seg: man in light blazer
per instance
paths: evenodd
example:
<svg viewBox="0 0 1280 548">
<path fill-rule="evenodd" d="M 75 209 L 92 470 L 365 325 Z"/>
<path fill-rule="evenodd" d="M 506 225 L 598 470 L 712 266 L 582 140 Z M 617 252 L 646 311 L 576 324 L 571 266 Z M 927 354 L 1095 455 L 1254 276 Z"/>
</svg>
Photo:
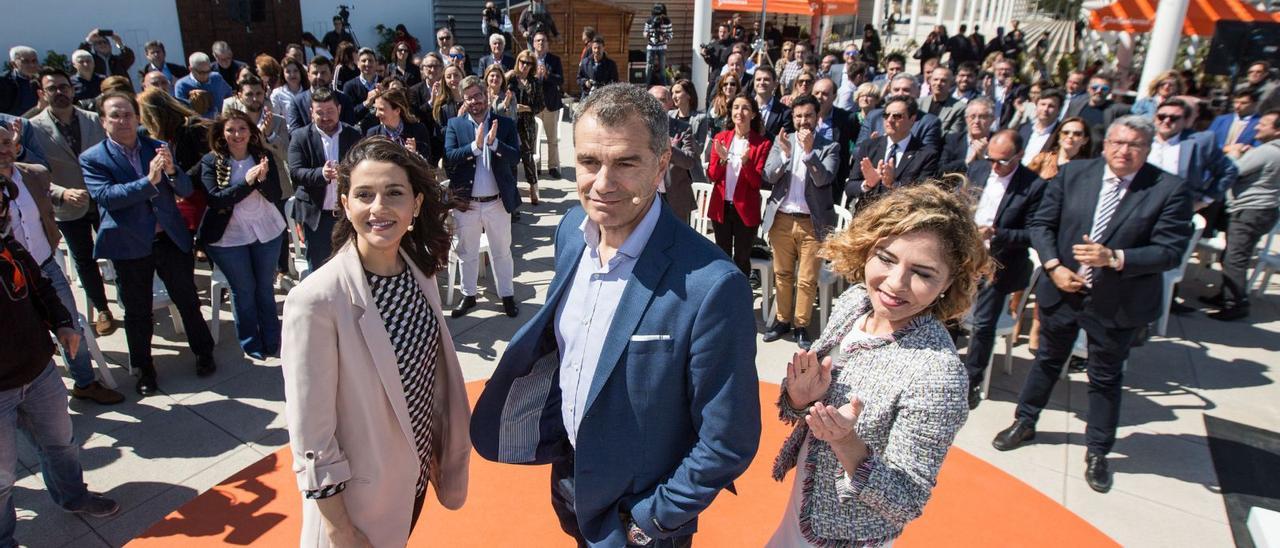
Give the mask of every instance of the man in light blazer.
<svg viewBox="0 0 1280 548">
<path fill-rule="evenodd" d="M 544 307 L 516 333 L 476 405 L 472 420 L 471 439 L 481 457 L 503 463 L 552 464 L 552 503 L 562 528 L 582 546 L 690 546 L 699 514 L 746 469 L 758 449 L 760 422 L 751 295 L 746 276 L 711 242 L 674 217 L 655 197 L 671 151 L 665 110 L 639 87 L 619 84 L 597 88 L 579 108 L 575 121 L 578 190 L 583 206 L 567 213 L 556 233 L 556 272 Z"/>
<path fill-rule="evenodd" d="M 764 335 L 764 342 L 771 342 L 791 334 L 801 349 L 808 350 L 813 341 L 808 331 L 813 305 L 816 298 L 821 260 L 817 255 L 820 244 L 837 223 L 831 187 L 838 166 L 839 156 L 836 144 L 815 132 L 820 102 L 811 96 L 801 96 L 793 102 L 790 112 L 795 133 L 782 132 L 775 141 L 764 167 L 764 180 L 772 185 L 772 192 L 765 210 L 774 212 L 768 233 L 773 255 L 777 301 L 777 311 L 773 324 Z"/>
<path fill-rule="evenodd" d="M 937 116 L 944 139 L 951 134 L 964 130 L 964 115 L 967 102 L 955 97 L 953 93 L 955 80 L 953 70 L 941 66 L 934 69 L 929 76 L 930 94 L 921 98 L 919 102 L 919 107 L 922 112 Z"/>
<path fill-rule="evenodd" d="M 92 321 L 97 336 L 107 336 L 116 330 L 115 321 L 109 308 L 103 279 L 93 256 L 93 237 L 99 222 L 97 206 L 89 196 L 79 164 L 79 156 L 81 152 L 103 141 L 105 137 L 98 114 L 74 107 L 74 89 L 67 74 L 57 69 L 45 68 L 41 73 L 37 92 L 48 106 L 30 120 L 33 135 L 45 152 L 55 185 L 64 189 L 54 197 L 54 212 L 58 227 L 66 241 L 72 261 L 93 309 L 97 312 Z"/>
<path fill-rule="evenodd" d="M 997 327 L 1008 295 L 1027 288 L 1033 268 L 1029 256 L 1031 241 L 1028 225 L 1040 202 L 1046 183 L 1037 174 L 1021 164 L 1024 142 L 1016 130 L 1006 129 L 993 134 L 982 158 L 969 163 L 966 174 L 975 199 L 975 221 L 998 267 L 991 281 L 981 285 L 971 309 L 973 327 L 964 363 L 969 376 L 969 406 L 972 411 L 980 403 L 982 379 L 991 357 Z"/>
</svg>

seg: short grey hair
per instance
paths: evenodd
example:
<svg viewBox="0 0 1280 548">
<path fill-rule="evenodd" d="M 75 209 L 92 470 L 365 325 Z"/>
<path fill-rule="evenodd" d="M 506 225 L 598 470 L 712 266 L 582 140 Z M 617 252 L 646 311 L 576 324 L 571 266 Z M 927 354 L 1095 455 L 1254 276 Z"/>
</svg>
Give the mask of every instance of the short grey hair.
<svg viewBox="0 0 1280 548">
<path fill-rule="evenodd" d="M 1141 134 L 1146 145 L 1150 146 L 1156 132 L 1153 122 L 1140 115 L 1127 115 L 1117 119 L 1108 127 L 1107 134 L 1108 140 L 1117 128 L 1123 127 Z"/>
<path fill-rule="evenodd" d="M 209 55 L 203 52 L 193 52 L 188 58 L 188 66 L 193 67 L 202 64 L 208 64 L 212 62 Z"/>
<path fill-rule="evenodd" d="M 467 76 L 460 81 L 459 86 L 459 92 L 463 94 L 469 89 L 473 87 L 479 87 L 486 92 L 487 97 L 487 88 L 484 82 L 479 76 L 471 75 L 472 76 Z"/>
<path fill-rule="evenodd" d="M 9 51 L 9 60 L 12 62 L 17 62 L 21 56 L 30 55 L 38 56 L 38 52 L 35 49 L 28 46 L 22 46 L 20 45 L 12 47 Z"/>
<path fill-rule="evenodd" d="M 910 81 L 915 91 L 919 91 L 920 87 L 920 84 L 914 76 L 905 72 L 901 72 L 894 76 L 890 81 L 889 88 L 893 88 L 893 83 L 904 80 Z"/>
<path fill-rule="evenodd" d="M 968 101 L 965 109 L 966 113 L 971 109 L 977 106 L 983 107 L 995 114 L 995 104 L 993 100 L 985 96 L 978 96 Z"/>
<path fill-rule="evenodd" d="M 211 50 L 214 54 L 229 53 L 231 52 L 229 45 L 226 41 L 215 41 L 211 46 Z"/>
<path fill-rule="evenodd" d="M 586 100 L 576 104 L 574 115 L 574 124 L 588 116 L 592 116 L 606 127 L 615 128 L 627 123 L 634 117 L 639 117 L 649 131 L 649 145 L 651 150 L 658 157 L 670 150 L 671 146 L 668 134 L 669 119 L 666 111 L 658 100 L 650 95 L 643 87 L 624 83 L 613 83 L 592 91 Z"/>
<path fill-rule="evenodd" d="M 92 59 L 92 54 L 85 50 L 81 49 L 77 49 L 71 54 L 71 58 L 73 62 L 77 62 L 81 59 Z"/>
<path fill-rule="evenodd" d="M 495 33 L 490 35 L 489 39 L 489 43 L 492 44 L 496 42 L 501 44 L 504 48 L 506 44 L 506 40 L 503 34 Z"/>
</svg>

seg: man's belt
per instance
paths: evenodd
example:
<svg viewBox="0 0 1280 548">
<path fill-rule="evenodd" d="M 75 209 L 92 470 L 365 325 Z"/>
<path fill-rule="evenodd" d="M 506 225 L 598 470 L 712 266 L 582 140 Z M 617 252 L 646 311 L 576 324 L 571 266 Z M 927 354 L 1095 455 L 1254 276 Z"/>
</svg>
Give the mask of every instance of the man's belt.
<svg viewBox="0 0 1280 548">
<path fill-rule="evenodd" d="M 497 201 L 500 197 L 500 195 L 490 195 L 492 196 L 476 197 L 471 197 L 470 200 L 472 202 L 476 202 L 483 203 Z"/>
</svg>

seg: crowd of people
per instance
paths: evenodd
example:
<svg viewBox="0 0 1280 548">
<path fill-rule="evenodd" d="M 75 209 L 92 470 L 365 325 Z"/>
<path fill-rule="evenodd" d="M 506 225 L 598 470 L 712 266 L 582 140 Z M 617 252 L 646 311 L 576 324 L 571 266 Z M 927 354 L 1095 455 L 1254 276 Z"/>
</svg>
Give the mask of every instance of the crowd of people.
<svg viewBox="0 0 1280 548">
<path fill-rule="evenodd" d="M 1132 107 L 1113 76 L 1095 66 L 1056 77 L 1044 68 L 1043 39 L 1029 49 L 1017 22 L 991 39 L 937 27 L 915 54 L 920 72 L 882 44 L 875 29 L 824 54 L 803 38 L 785 42 L 774 27 L 743 29 L 737 15 L 716 25 L 717 40 L 700 48 L 709 70 L 703 101 L 688 75 L 664 64 L 674 29 L 662 3 L 645 24 L 648 87 L 623 84 L 601 34 L 583 28 L 573 123 L 578 199 L 556 233 L 556 273 L 545 305 L 513 339 L 471 417 L 434 276 L 457 252 L 462 298 L 448 313 L 456 319 L 476 308 L 482 246 L 493 266 L 493 284 L 504 315 L 518 317 L 511 229 L 525 203 L 538 207 L 540 177 L 560 179 L 559 132 L 566 96 L 564 62 L 550 50 L 559 33 L 541 0 L 533 1 L 514 36 L 485 16 L 488 52 L 474 63 L 446 25 L 427 51 L 401 27 L 388 57 L 357 45 L 341 16 L 330 33 L 241 61 L 224 41 L 173 64 L 161 42 L 147 42 L 143 66 L 119 36 L 96 28 L 70 56 L 72 68 L 40 65 L 33 48 L 13 46 L 0 85 L 0 270 L 6 331 L 58 342 L 74 383 L 70 396 L 111 406 L 125 397 L 96 380 L 79 334 L 111 335 L 117 328 L 100 266 L 111 265 L 138 395 L 158 393 L 158 373 L 151 355 L 153 285 L 158 278 L 177 308 L 199 376 L 215 375 L 214 340 L 200 312 L 195 263 L 207 260 L 229 283 L 238 345 L 252 360 L 282 359 L 291 442 L 305 504 L 303 542 L 403 544 L 420 512 L 428 482 L 447 508 L 463 504 L 469 446 L 491 461 L 553 464 L 552 504 L 565 531 L 583 544 L 689 545 L 697 515 L 755 456 L 759 439 L 752 291 L 777 295 L 762 340 L 797 344 L 778 402 L 780 419 L 796 427 L 774 462 L 777 480 L 795 468 L 793 497 L 770 545 L 889 544 L 922 509 L 953 436 L 979 402 L 999 320 L 1020 293 L 1034 292 L 1033 362 L 1011 426 L 995 435 L 994 447 L 1009 451 L 1035 439 L 1035 423 L 1082 330 L 1088 341 L 1087 483 L 1101 493 L 1112 487 L 1106 456 L 1115 441 L 1125 360 L 1166 306 L 1161 274 L 1182 264 L 1195 216 L 1227 235 L 1219 293 L 1204 300 L 1224 322 L 1249 316 L 1247 271 L 1253 250 L 1280 218 L 1280 96 L 1270 63 L 1254 61 L 1223 113 L 1213 113 L 1206 86 L 1166 71 Z M 17 413 L 40 447 L 51 495 L 64 509 L 103 516 L 119 506 L 84 487 L 50 344 L 6 348 L 0 382 L 2 452 L 13 455 Z M 822 327 L 813 315 L 823 265 L 852 283 Z M 62 239 L 88 300 L 81 315 L 57 252 Z M 301 242 L 306 268 L 293 280 L 293 239 Z M 11 500 L 0 538 L 11 541 L 14 523 Z M 699 236 L 688 226 L 704 217 L 711 233 Z M 343 303 L 375 312 L 373 325 Z M 955 351 L 965 317 L 968 350 Z M 290 289 L 281 318 L 275 292 Z M 693 184 L 711 186 L 700 203 Z M 752 268 L 763 252 L 771 269 Z M 351 481 L 377 469 L 376 481 Z"/>
</svg>

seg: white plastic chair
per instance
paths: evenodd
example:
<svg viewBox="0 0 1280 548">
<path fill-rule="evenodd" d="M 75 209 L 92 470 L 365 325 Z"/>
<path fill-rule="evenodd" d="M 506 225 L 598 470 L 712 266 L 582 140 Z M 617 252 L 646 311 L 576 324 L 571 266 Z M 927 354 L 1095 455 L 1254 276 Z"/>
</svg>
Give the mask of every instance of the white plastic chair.
<svg viewBox="0 0 1280 548">
<path fill-rule="evenodd" d="M 1280 271 L 1280 253 L 1271 247 L 1276 237 L 1280 232 L 1280 223 L 1277 224 L 1264 239 L 1258 251 L 1258 260 L 1245 288 L 1254 288 L 1250 291 L 1256 295 L 1264 293 L 1270 281 L 1271 275 Z"/>
<path fill-rule="evenodd" d="M 300 236 L 299 225 L 293 215 L 293 211 L 296 206 L 296 197 L 291 197 L 286 201 L 284 216 L 287 222 L 291 249 L 292 249 L 291 258 L 288 262 L 289 275 L 295 282 L 301 282 L 310 272 L 310 266 L 306 259 L 305 250 Z"/>
<path fill-rule="evenodd" d="M 696 206 L 696 210 L 690 215 L 690 226 L 698 233 L 712 239 L 710 221 L 707 215 L 708 208 L 713 186 L 711 183 L 703 182 L 692 182 L 691 187 L 694 195 Z"/>
<path fill-rule="evenodd" d="M 1030 295 L 1043 271 L 1038 265 L 1033 271 L 1027 287 L 1022 293 L 1015 305 L 1016 315 L 1012 314 L 1009 309 L 1009 296 L 1006 296 L 1001 306 L 1001 314 L 997 321 L 995 336 L 1004 339 L 1004 374 L 1011 374 L 1013 361 L 1012 350 L 1016 340 L 1016 326 L 1024 315 Z M 995 361 L 993 353 L 985 370 L 982 385 L 982 392 L 984 396 L 989 393 L 989 388 L 992 371 L 991 362 Z M 972 333 L 973 325 L 972 310 L 961 321 L 962 327 Z"/>
<path fill-rule="evenodd" d="M 1192 215 L 1193 232 L 1187 247 L 1182 254 L 1181 260 L 1178 266 L 1162 273 L 1163 279 L 1161 313 L 1156 323 L 1154 334 L 1165 337 L 1174 289 L 1177 283 L 1181 282 L 1184 276 L 1187 264 L 1192 253 L 1197 248 L 1192 242 L 1198 242 L 1205 229 L 1206 225 L 1204 218 L 1198 215 Z"/>
<path fill-rule="evenodd" d="M 220 318 L 221 306 L 225 295 L 230 293 L 229 283 L 225 275 L 214 262 L 212 267 L 210 297 L 211 311 L 210 329 L 211 335 L 215 344 L 220 341 Z"/>
<path fill-rule="evenodd" d="M 750 271 L 759 272 L 761 299 L 761 313 L 762 319 L 767 325 L 771 311 L 770 304 L 773 295 L 774 285 L 774 272 L 772 258 L 767 259 L 751 257 L 750 262 Z M 767 204 L 770 192 L 762 189 L 760 193 L 761 197 L 761 213 L 762 217 Z M 768 235 L 763 222 L 757 228 L 757 236 L 768 243 Z"/>
<path fill-rule="evenodd" d="M 114 389 L 119 386 L 109 368 L 108 364 L 96 341 L 96 336 L 93 328 L 89 323 L 87 318 L 77 309 L 70 311 L 73 315 L 81 328 L 82 340 L 82 345 L 78 352 L 88 351 L 92 360 L 97 364 L 101 381 L 106 387 Z M 68 262 L 66 258 L 66 252 L 59 247 L 56 254 L 56 260 L 65 273 L 67 270 Z"/>
<path fill-rule="evenodd" d="M 458 239 L 456 235 L 452 240 L 449 263 L 447 270 L 447 282 L 445 307 L 453 307 L 454 294 L 460 281 L 460 258 L 457 252 L 458 244 Z M 485 266 L 492 261 L 489 242 L 487 234 L 482 232 L 480 242 L 479 254 L 480 264 L 480 276 L 485 276 Z"/>
<path fill-rule="evenodd" d="M 818 286 L 819 292 L 819 306 L 820 310 L 819 325 L 820 329 L 824 329 L 830 314 L 831 303 L 836 293 L 846 284 L 843 277 L 831 270 L 828 261 L 823 261 L 819 274 Z M 834 206 L 837 217 L 837 223 L 831 236 L 846 230 L 852 218 L 851 210 L 839 205 Z"/>
</svg>

